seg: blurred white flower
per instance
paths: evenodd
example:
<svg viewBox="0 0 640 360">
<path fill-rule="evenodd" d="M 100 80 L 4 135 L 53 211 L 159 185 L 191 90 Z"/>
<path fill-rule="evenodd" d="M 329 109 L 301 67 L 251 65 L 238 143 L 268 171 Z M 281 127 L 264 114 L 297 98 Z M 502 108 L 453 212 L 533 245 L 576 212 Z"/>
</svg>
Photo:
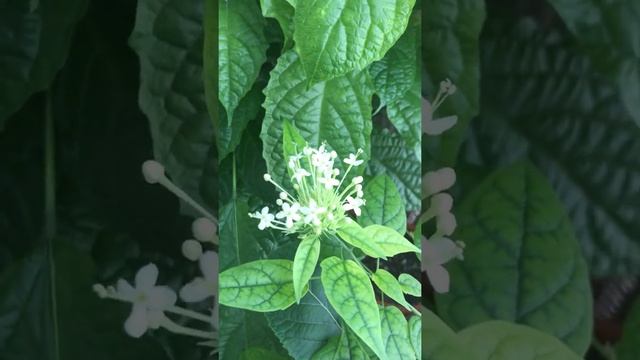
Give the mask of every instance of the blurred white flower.
<svg viewBox="0 0 640 360">
<path fill-rule="evenodd" d="M 131 302 L 133 306 L 132 310 L 124 325 L 125 330 L 130 336 L 138 338 L 144 334 L 149 328 L 154 329 L 158 328 L 164 316 L 164 310 L 174 305 L 177 299 L 175 292 L 170 288 L 166 286 L 155 286 L 158 275 L 158 268 L 152 263 L 141 268 L 137 273 L 135 277 L 135 288 L 123 279 L 119 279 L 116 286 L 116 294 L 121 300 Z"/>
<path fill-rule="evenodd" d="M 218 288 L 218 254 L 212 251 L 207 251 L 199 258 L 199 264 L 203 277 L 198 277 L 187 284 L 180 290 L 180 298 L 186 302 L 198 302 L 217 294 Z"/>
<path fill-rule="evenodd" d="M 447 238 L 439 238 L 428 240 L 424 236 L 422 239 L 422 270 L 426 272 L 430 282 L 437 293 L 445 293 L 449 291 L 450 276 L 448 272 L 443 265 L 452 259 L 462 257 L 462 247 L 451 240 Z"/>
</svg>

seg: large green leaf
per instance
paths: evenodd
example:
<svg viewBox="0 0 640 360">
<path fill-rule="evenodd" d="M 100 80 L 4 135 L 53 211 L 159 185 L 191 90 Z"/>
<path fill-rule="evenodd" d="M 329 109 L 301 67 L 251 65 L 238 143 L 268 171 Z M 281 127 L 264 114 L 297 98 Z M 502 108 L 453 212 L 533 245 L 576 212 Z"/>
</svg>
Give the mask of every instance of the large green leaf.
<svg viewBox="0 0 640 360">
<path fill-rule="evenodd" d="M 244 96 L 249 92 L 258 76 L 261 67 L 266 60 L 266 52 L 268 45 L 264 33 L 265 22 L 258 4 L 255 0 L 240 0 L 226 1 L 219 1 L 219 98 L 226 111 L 229 124 L 233 121 L 235 111 Z"/>
<path fill-rule="evenodd" d="M 320 238 L 317 236 L 307 236 L 302 239 L 298 247 L 294 258 L 293 267 L 293 283 L 296 299 L 299 302 L 303 295 L 303 292 L 315 270 L 318 260 L 320 252 Z"/>
<path fill-rule="evenodd" d="M 545 35 L 529 22 L 524 22 L 515 27 L 498 26 L 487 34 L 484 47 L 484 78 L 488 88 L 482 92 L 488 94 L 483 100 L 483 112 L 473 127 L 478 151 L 469 151 L 470 156 L 478 157 L 481 163 L 494 167 L 513 162 L 525 157 L 533 161 L 547 177 L 568 211 L 592 273 L 599 276 L 640 272 L 640 195 L 637 184 L 640 179 L 640 157 L 636 156 L 640 151 L 640 131 L 626 113 L 619 96 L 597 73 L 586 57 L 577 55 L 566 34 L 554 32 Z"/>
<path fill-rule="evenodd" d="M 422 327 L 421 316 L 416 315 L 409 318 L 408 322 L 408 326 L 409 338 L 412 348 L 415 354 L 416 359 L 422 359 Z"/>
<path fill-rule="evenodd" d="M 219 299 L 220 304 L 260 312 L 267 312 L 285 309 L 294 303 L 296 299 L 294 293 L 292 276 L 293 262 L 286 260 L 255 260 L 229 269 L 219 274 L 219 284 L 220 288 Z M 302 293 L 307 293 L 304 288 Z"/>
<path fill-rule="evenodd" d="M 314 360 L 368 360 L 369 358 L 366 352 L 362 347 L 357 337 L 353 335 L 349 329 L 344 328 L 340 336 L 337 336 L 330 338 L 326 345 L 321 348 L 311 359 Z"/>
<path fill-rule="evenodd" d="M 381 60 L 372 64 L 369 70 L 372 76 L 376 93 L 383 104 L 390 104 L 401 98 L 419 79 L 418 66 L 418 37 L 420 28 L 419 17 L 413 16 L 411 22 L 404 33 L 397 42 L 387 53 Z"/>
<path fill-rule="evenodd" d="M 434 354 L 438 352 L 440 348 L 445 346 L 445 344 L 455 341 L 455 332 L 451 329 L 437 316 L 433 312 L 426 308 L 421 308 L 422 318 L 422 359 L 427 360 L 435 360 L 442 359 L 434 356 Z"/>
<path fill-rule="evenodd" d="M 411 344 L 409 336 L 409 330 L 407 321 L 401 311 L 395 307 L 385 307 L 380 309 L 380 313 L 383 339 L 387 354 L 391 359 L 408 360 L 412 360 L 416 359 L 416 355 Z"/>
<path fill-rule="evenodd" d="M 364 269 L 352 260 L 342 260 L 336 257 L 331 257 L 324 260 L 321 264 L 322 271 L 321 279 L 327 297 L 332 306 L 359 338 L 373 350 L 377 356 L 384 360 L 388 358 L 383 344 L 380 319 L 378 308 L 371 283 Z"/>
<path fill-rule="evenodd" d="M 269 324 L 283 345 L 294 359 L 306 360 L 311 358 L 313 354 L 321 348 L 328 338 L 339 334 L 340 329 L 335 319 L 337 316 L 331 308 L 323 290 L 321 282 L 313 279 L 310 283 L 309 292 L 301 300 L 299 304 L 295 304 L 285 310 L 266 314 Z"/>
<path fill-rule="evenodd" d="M 294 38 L 296 45 L 296 51 L 300 54 L 309 82 L 312 84 L 364 69 L 373 62 L 381 59 L 405 31 L 416 0 L 385 0 L 377 1 L 355 0 L 331 0 L 327 1 L 311 0 L 297 0 L 294 19 L 295 27 Z"/>
<path fill-rule="evenodd" d="M 387 105 L 386 112 L 389 119 L 403 139 L 409 149 L 413 149 L 417 157 L 421 158 L 422 122 L 422 113 L 421 109 L 422 101 L 420 89 L 420 81 L 417 79 L 401 97 Z"/>
<path fill-rule="evenodd" d="M 407 211 L 416 211 L 420 209 L 421 203 L 420 197 L 421 191 L 421 160 L 417 158 L 414 150 L 406 146 L 401 137 L 396 133 L 391 133 L 386 130 L 379 132 L 374 132 L 371 145 L 371 158 L 367 170 L 367 174 L 376 175 L 384 174 L 390 177 L 396 185 L 407 207 Z"/>
<path fill-rule="evenodd" d="M 264 145 L 263 156 L 266 160 L 269 173 L 278 181 L 282 180 L 286 171 L 286 163 L 283 159 L 282 142 L 283 120 L 289 120 L 311 146 L 318 147 L 322 142 L 326 142 L 330 148 L 336 151 L 341 159 L 360 149 L 364 150 L 363 158 L 368 160 L 370 151 L 372 85 L 367 73 L 351 73 L 313 86 L 307 91 L 306 76 L 298 57 L 294 51 L 289 51 L 280 57 L 275 69 L 271 72 L 269 84 L 265 90 L 266 98 L 264 105 L 266 112 L 261 135 Z M 335 164 L 345 170 L 343 163 Z"/>
<path fill-rule="evenodd" d="M 547 181 L 532 165 L 520 163 L 497 171 L 491 175 L 469 195 L 457 211 L 458 227 L 457 237 L 465 240 L 465 261 L 450 264 L 451 284 L 450 293 L 436 295 L 437 310 L 444 320 L 457 330 L 488 319 L 508 320 L 532 326 L 560 338 L 578 353 L 584 354 L 590 344 L 592 328 L 592 299 L 587 269 L 568 217 Z"/>
<path fill-rule="evenodd" d="M 485 0 L 429 0 L 425 3 L 422 30 L 422 51 L 426 78 L 423 78 L 423 92 L 430 100 L 434 100 L 439 87 L 439 83 L 447 78 L 451 79 L 457 87 L 457 92 L 447 100 L 439 109 L 436 118 L 452 115 L 458 115 L 458 123 L 454 128 L 435 138 L 427 137 L 424 142 L 426 148 L 425 155 L 430 159 L 426 167 L 432 170 L 447 165 L 451 165 L 456 161 L 458 150 L 463 141 L 467 125 L 472 117 L 478 113 L 480 99 L 479 94 L 480 68 L 479 63 L 479 38 L 485 18 Z"/>
<path fill-rule="evenodd" d="M 360 249 L 367 255 L 372 257 L 385 259 L 386 257 L 382 248 L 378 245 L 370 240 L 368 233 L 361 226 L 354 222 L 350 221 L 345 223 L 345 225 L 338 229 L 337 233 L 340 237 L 343 240 L 349 244 Z"/>
<path fill-rule="evenodd" d="M 260 0 L 262 14 L 266 17 L 274 18 L 279 24 L 282 30 L 284 37 L 284 48 L 288 50 L 293 40 L 294 24 L 293 19 L 295 10 L 293 6 L 285 0 Z"/>
<path fill-rule="evenodd" d="M 0 67 L 2 71 L 0 75 L 0 130 L 2 130 L 6 119 L 20 108 L 31 94 L 45 89 L 52 81 L 59 70 L 65 62 L 76 24 L 85 12 L 87 0 L 68 0 L 62 1 L 42 0 L 40 1 L 3 1 L 0 5 L 0 40 Z"/>
<path fill-rule="evenodd" d="M 362 226 L 366 226 L 376 224 L 387 226 L 402 234 L 406 232 L 406 219 L 405 206 L 398 190 L 394 182 L 387 175 L 378 175 L 367 183 L 364 189 L 364 198 L 367 202 L 362 208 L 362 214 L 357 220 Z"/>
<path fill-rule="evenodd" d="M 388 227 L 380 225 L 370 225 L 364 229 L 365 232 L 370 243 L 374 244 L 382 249 L 384 255 L 389 257 L 408 252 L 413 252 L 420 253 L 421 250 L 399 233 Z"/>
<path fill-rule="evenodd" d="M 640 22 L 638 18 L 640 14 L 640 2 L 633 1 L 616 0 L 612 1 L 582 0 L 549 0 L 564 21 L 566 25 L 601 72 L 608 76 L 608 80 L 616 85 L 621 98 L 627 108 L 628 114 L 640 127 L 640 105 L 638 101 L 640 97 L 640 39 L 637 35 L 640 31 Z"/>
<path fill-rule="evenodd" d="M 476 325 L 464 330 L 436 351 L 430 359 L 447 360 L 467 359 L 472 360 L 510 360 L 514 359 L 531 360 L 577 360 L 581 358 L 556 338 L 547 334 L 526 326 L 500 321 L 490 321 Z"/>
<path fill-rule="evenodd" d="M 184 1 L 174 0 L 140 0 L 138 4 L 135 27 L 129 41 L 140 60 L 140 79 L 139 104 L 150 123 L 155 158 L 165 166 L 169 175 L 175 183 L 205 207 L 214 207 L 217 191 L 214 178 L 215 167 L 212 124 L 208 117 L 204 93 L 203 70 L 203 3 L 195 0 Z"/>
<path fill-rule="evenodd" d="M 415 309 L 407 302 L 405 298 L 401 287 L 398 281 L 392 274 L 387 271 L 383 269 L 379 269 L 370 277 L 373 281 L 383 293 L 410 311 Z"/>
</svg>

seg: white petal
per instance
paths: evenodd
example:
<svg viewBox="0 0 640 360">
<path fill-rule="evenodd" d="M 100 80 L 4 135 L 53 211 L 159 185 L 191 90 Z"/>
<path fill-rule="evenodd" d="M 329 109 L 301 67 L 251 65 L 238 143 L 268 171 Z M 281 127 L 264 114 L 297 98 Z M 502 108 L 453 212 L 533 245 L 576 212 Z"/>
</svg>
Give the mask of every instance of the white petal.
<svg viewBox="0 0 640 360">
<path fill-rule="evenodd" d="M 201 257 L 199 263 L 200 269 L 203 275 L 206 280 L 211 282 L 213 281 L 217 282 L 218 274 L 218 254 L 213 251 L 206 251 Z"/>
<path fill-rule="evenodd" d="M 147 298 L 147 303 L 150 309 L 163 310 L 175 304 L 177 297 L 176 293 L 170 288 L 166 286 L 158 286 L 151 289 L 146 292 Z"/>
<path fill-rule="evenodd" d="M 460 255 L 462 251 L 458 245 L 450 239 L 442 237 L 444 238 L 439 238 L 423 241 L 423 256 L 426 256 L 426 263 L 430 265 L 435 264 L 441 265 Z"/>
<path fill-rule="evenodd" d="M 423 121 L 423 131 L 428 135 L 436 136 L 441 134 L 447 130 L 451 128 L 456 124 L 458 120 L 457 116 L 449 116 L 447 117 L 430 121 Z"/>
<path fill-rule="evenodd" d="M 136 295 L 136 291 L 135 290 L 127 281 L 123 279 L 119 279 L 117 282 L 116 287 L 117 294 L 123 298 L 130 301 L 133 301 Z"/>
<path fill-rule="evenodd" d="M 446 293 L 449 291 L 449 287 L 450 279 L 448 271 L 444 267 L 440 265 L 434 265 L 427 267 L 426 271 L 430 282 L 436 292 L 441 293 Z"/>
<path fill-rule="evenodd" d="M 164 317 L 164 313 L 162 311 L 158 310 L 154 310 L 148 309 L 147 312 L 147 316 L 148 328 L 153 329 L 158 329 L 160 326 Z"/>
<path fill-rule="evenodd" d="M 146 313 L 146 306 L 143 304 L 134 304 L 133 308 L 131 313 L 125 322 L 124 327 L 126 333 L 131 336 L 135 338 L 139 338 L 145 333 L 148 328 L 148 323 Z"/>
<path fill-rule="evenodd" d="M 215 295 L 213 284 L 209 282 L 204 279 L 199 277 L 184 286 L 180 291 L 180 296 L 183 301 L 188 302 L 198 302 Z"/>
<path fill-rule="evenodd" d="M 155 264 L 151 263 L 139 269 L 136 275 L 135 279 L 135 283 L 136 289 L 141 290 L 148 290 L 154 287 L 157 280 L 158 274 L 158 269 Z"/>
</svg>

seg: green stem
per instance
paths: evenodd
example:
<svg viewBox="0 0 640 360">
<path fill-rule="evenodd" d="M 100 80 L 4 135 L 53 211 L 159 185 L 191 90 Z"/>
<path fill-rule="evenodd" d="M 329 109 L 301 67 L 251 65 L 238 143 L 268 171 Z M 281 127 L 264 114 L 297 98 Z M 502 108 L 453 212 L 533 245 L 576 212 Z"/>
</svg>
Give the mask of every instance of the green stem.
<svg viewBox="0 0 640 360">
<path fill-rule="evenodd" d="M 235 150 L 232 154 L 232 194 L 234 201 L 237 197 L 237 186 L 236 182 L 237 172 L 236 165 L 236 161 Z"/>
<path fill-rule="evenodd" d="M 56 195 L 55 162 L 55 131 L 52 110 L 51 95 L 48 90 L 45 95 L 45 131 L 44 136 L 45 140 L 44 165 L 44 235 L 47 246 L 48 263 L 50 271 L 50 291 L 52 311 L 54 352 L 54 359 L 60 360 L 58 325 L 58 315 L 56 287 L 56 274 L 53 243 L 56 232 Z"/>
</svg>

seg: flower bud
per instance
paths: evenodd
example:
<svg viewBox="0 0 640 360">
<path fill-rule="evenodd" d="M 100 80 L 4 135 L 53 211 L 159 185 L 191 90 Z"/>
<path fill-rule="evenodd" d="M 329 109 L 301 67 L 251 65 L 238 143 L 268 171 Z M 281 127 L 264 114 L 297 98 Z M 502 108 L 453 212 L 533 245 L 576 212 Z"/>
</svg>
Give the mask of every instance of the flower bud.
<svg viewBox="0 0 640 360">
<path fill-rule="evenodd" d="M 209 219 L 204 217 L 200 217 L 192 223 L 192 231 L 194 236 L 198 241 L 205 242 L 213 242 L 216 236 L 217 228 L 216 224 Z"/>
<path fill-rule="evenodd" d="M 271 175 L 267 173 L 268 174 L 264 174 L 263 176 L 264 180 L 268 182 L 272 180 L 272 179 Z"/>
<path fill-rule="evenodd" d="M 160 181 L 164 176 L 164 169 L 163 165 L 158 162 L 154 160 L 148 160 L 143 163 L 142 168 L 143 175 L 146 181 L 150 184 L 154 184 Z"/>
<path fill-rule="evenodd" d="M 455 230 L 457 226 L 457 222 L 455 216 L 451 212 L 447 212 L 438 215 L 436 222 L 436 228 L 438 233 L 445 236 L 450 236 Z"/>
<path fill-rule="evenodd" d="M 456 176 L 455 171 L 451 168 L 447 167 L 432 172 L 428 172 L 424 175 L 423 180 L 423 196 L 426 197 L 433 195 L 448 189 L 453 186 L 456 180 Z"/>
<path fill-rule="evenodd" d="M 103 299 L 107 297 L 108 295 L 107 289 L 101 284 L 94 284 L 93 287 L 92 287 L 94 291 L 98 296 L 99 297 Z"/>
<path fill-rule="evenodd" d="M 447 193 L 439 193 L 431 197 L 431 206 L 436 214 L 443 214 L 449 212 L 452 208 L 453 204 L 453 200 L 452 196 Z"/>
<path fill-rule="evenodd" d="M 188 259 L 192 261 L 197 261 L 203 253 L 202 245 L 198 241 L 190 239 L 183 242 L 182 247 L 182 254 Z"/>
</svg>

